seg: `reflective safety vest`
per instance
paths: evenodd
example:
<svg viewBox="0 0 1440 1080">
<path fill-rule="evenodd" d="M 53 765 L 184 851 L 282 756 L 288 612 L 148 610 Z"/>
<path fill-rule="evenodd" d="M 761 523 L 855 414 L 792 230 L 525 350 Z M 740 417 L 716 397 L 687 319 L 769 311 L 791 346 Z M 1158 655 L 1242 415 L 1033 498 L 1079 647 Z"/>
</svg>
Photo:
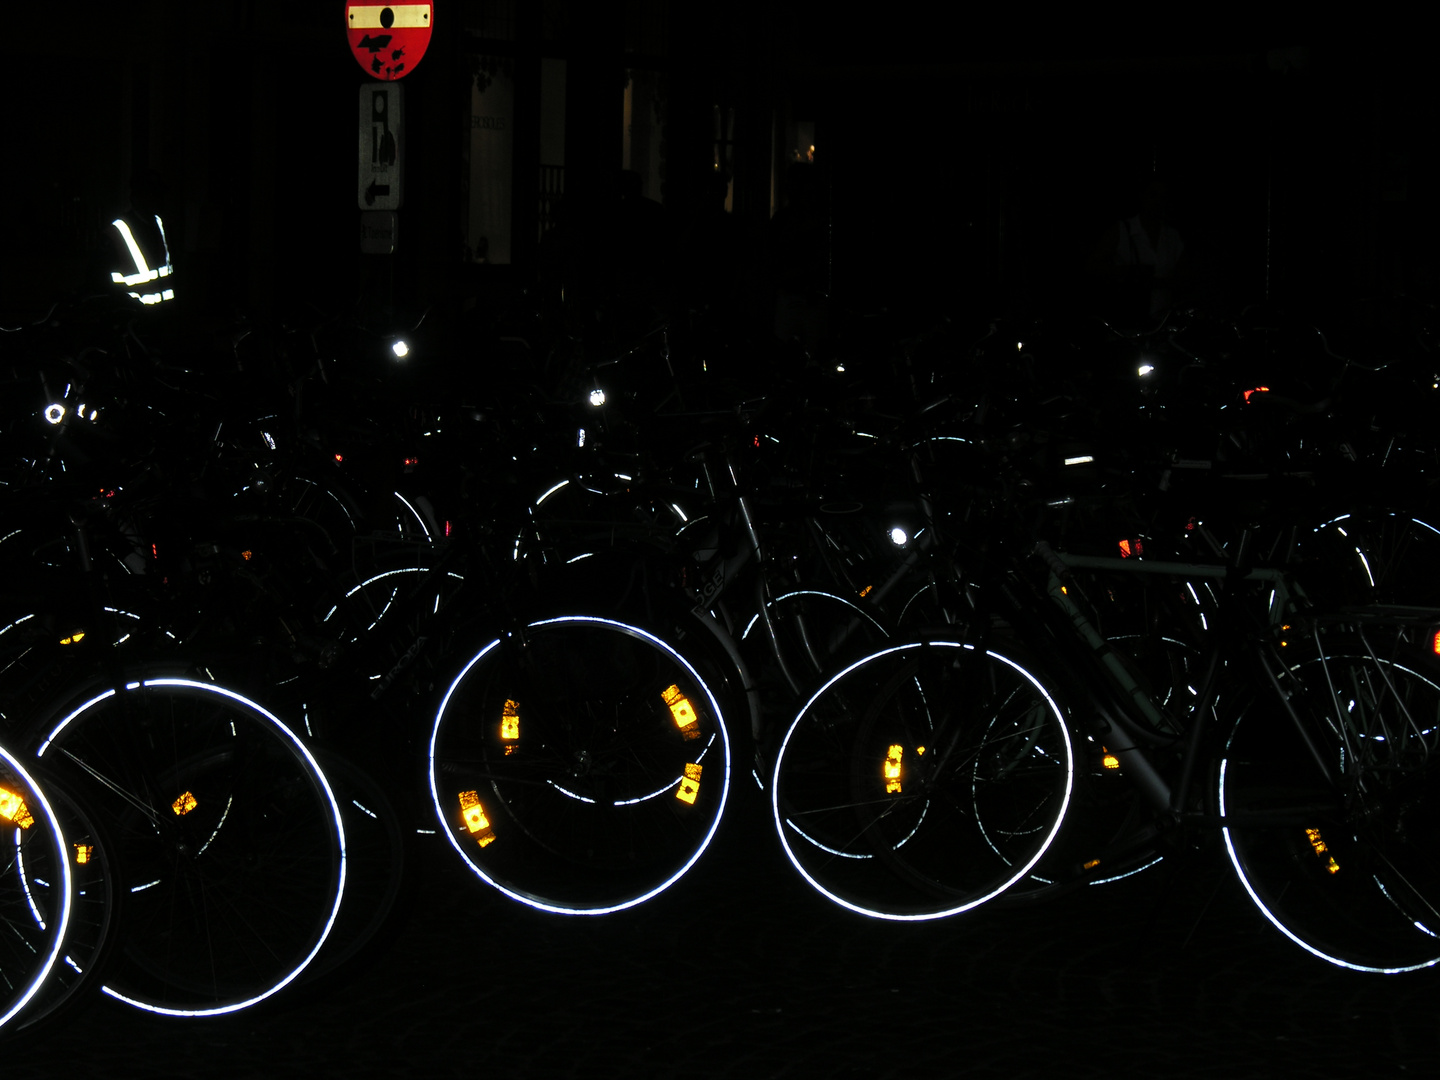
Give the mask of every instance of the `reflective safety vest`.
<svg viewBox="0 0 1440 1080">
<path fill-rule="evenodd" d="M 158 214 L 154 218 L 160 240 L 160 250 L 163 260 L 158 266 L 152 267 L 129 225 L 123 218 L 117 218 L 111 224 L 116 230 L 133 263 L 133 272 L 112 271 L 112 281 L 128 291 L 129 296 L 146 305 L 154 305 L 173 299 L 174 293 L 168 281 L 164 283 L 166 287 L 154 288 L 138 292 L 151 282 L 158 282 L 171 276 L 173 269 L 162 220 Z"/>
</svg>

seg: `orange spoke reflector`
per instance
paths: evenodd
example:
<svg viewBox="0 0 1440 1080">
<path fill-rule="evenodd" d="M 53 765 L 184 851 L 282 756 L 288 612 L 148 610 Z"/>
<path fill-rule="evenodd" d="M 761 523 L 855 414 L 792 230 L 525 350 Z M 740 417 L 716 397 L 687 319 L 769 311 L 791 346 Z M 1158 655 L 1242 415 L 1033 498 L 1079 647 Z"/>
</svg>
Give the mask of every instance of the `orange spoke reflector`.
<svg viewBox="0 0 1440 1080">
<path fill-rule="evenodd" d="M 684 773 L 676 792 L 676 798 L 683 802 L 693 805 L 697 799 L 702 768 L 699 764 L 691 764 L 687 763 L 684 767 Z"/>
<path fill-rule="evenodd" d="M 1432 650 L 1438 655 L 1440 655 L 1440 631 L 1437 631 L 1432 640 Z"/>
<path fill-rule="evenodd" d="M 10 821 L 22 828 L 29 828 L 35 821 L 30 813 L 21 795 L 4 787 L 0 787 L 0 817 Z"/>
<path fill-rule="evenodd" d="M 81 844 L 74 844 L 76 854 L 75 859 L 77 864 L 85 864 L 89 862 L 93 855 L 94 850 L 93 845 Z"/>
<path fill-rule="evenodd" d="M 505 741 L 517 741 L 519 737 L 519 706 L 517 702 L 507 699 L 502 709 L 501 732 L 501 739 Z"/>
<path fill-rule="evenodd" d="M 1083 870 L 1089 870 L 1094 868 L 1100 864 L 1101 860 L 1097 859 L 1093 859 L 1083 863 Z"/>
<path fill-rule="evenodd" d="M 85 633 L 83 630 L 77 630 L 70 635 L 60 640 L 60 645 L 68 645 L 78 643 L 83 640 Z"/>
<path fill-rule="evenodd" d="M 1313 828 L 1307 828 L 1305 832 L 1308 839 L 1317 856 L 1326 859 L 1326 868 L 1329 873 L 1334 874 L 1340 872 L 1340 867 L 1334 857 L 1328 854 L 1329 850 L 1321 835 L 1320 830 Z"/>
<path fill-rule="evenodd" d="M 496 839 L 487 817 L 478 798 L 478 791 L 459 792 L 458 798 L 464 822 L 468 830 L 476 836 L 479 846 L 483 848 Z"/>
<path fill-rule="evenodd" d="M 175 800 L 171 805 L 173 810 L 177 816 L 182 816 L 192 811 L 198 805 L 196 800 L 192 793 L 186 791 Z"/>
<path fill-rule="evenodd" d="M 1113 770 L 1120 768 L 1120 761 L 1118 756 L 1108 751 L 1108 749 L 1102 747 L 1102 764 L 1104 768 Z"/>
<path fill-rule="evenodd" d="M 662 698 L 670 710 L 678 727 L 686 739 L 694 739 L 700 737 L 699 718 L 689 700 L 679 689 L 677 685 L 672 685 L 662 692 Z"/>
<path fill-rule="evenodd" d="M 902 785 L 900 779 L 903 748 L 899 743 L 889 747 L 886 759 L 883 768 L 883 774 L 886 781 L 885 793 L 900 793 Z"/>
</svg>

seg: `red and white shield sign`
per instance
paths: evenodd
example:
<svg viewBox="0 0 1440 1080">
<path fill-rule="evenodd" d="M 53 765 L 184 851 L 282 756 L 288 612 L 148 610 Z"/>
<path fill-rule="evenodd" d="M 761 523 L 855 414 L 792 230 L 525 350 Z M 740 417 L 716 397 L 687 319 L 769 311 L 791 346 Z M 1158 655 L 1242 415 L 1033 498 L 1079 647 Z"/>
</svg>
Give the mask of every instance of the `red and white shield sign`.
<svg viewBox="0 0 1440 1080">
<path fill-rule="evenodd" d="M 368 74 L 375 78 L 388 81 L 399 79 L 412 72 L 423 56 L 430 41 L 433 19 L 433 3 L 389 4 L 366 1 L 346 3 L 347 32 L 351 49 L 357 60 Z"/>
</svg>

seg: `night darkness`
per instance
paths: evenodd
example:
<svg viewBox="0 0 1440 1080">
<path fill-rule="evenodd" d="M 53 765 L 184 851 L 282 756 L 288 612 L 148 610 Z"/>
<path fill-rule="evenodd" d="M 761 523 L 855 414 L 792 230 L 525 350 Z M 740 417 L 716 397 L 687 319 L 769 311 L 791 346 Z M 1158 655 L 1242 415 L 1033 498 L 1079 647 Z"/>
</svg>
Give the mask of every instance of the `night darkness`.
<svg viewBox="0 0 1440 1080">
<path fill-rule="evenodd" d="M 435 0 L 436 31 L 404 89 L 404 195 L 391 254 L 363 250 L 357 175 L 362 69 L 348 49 L 341 0 L 137 0 L 119 4 L 37 5 L 0 17 L 8 41 L 0 327 L 0 368 L 19 371 L 31 324 L 109 289 L 110 224 L 156 184 L 174 269 L 173 323 L 153 335 L 163 363 L 190 368 L 177 384 L 224 401 L 237 384 L 220 368 L 244 329 L 268 343 L 298 326 L 344 327 L 336 342 L 389 343 L 426 313 L 441 349 L 424 358 L 439 407 L 465 403 L 470 443 L 498 454 L 524 419 L 560 415 L 569 452 L 574 425 L 534 385 L 571 393 L 579 367 L 673 315 L 676 350 L 730 397 L 686 403 L 698 411 L 769 391 L 843 415 L 851 391 L 884 419 L 901 389 L 888 344 L 935 331 L 926 379 L 957 399 L 992 355 L 974 347 L 990 325 L 1072 327 L 1116 310 L 1093 272 L 1115 229 L 1163 185 L 1166 221 L 1184 240 L 1186 272 L 1175 301 L 1223 324 L 1251 317 L 1326 331 L 1328 346 L 1372 359 L 1412 353 L 1440 291 L 1440 112 L 1433 50 L 1416 25 L 1348 35 L 1239 20 L 1197 33 L 1182 20 L 1138 34 L 1110 15 L 1071 31 L 1043 28 L 1040 11 L 999 16 L 908 2 L 853 7 L 800 0 L 715 6 L 664 0 Z M 416 833 L 396 917 L 358 958 L 239 1015 L 180 1020 L 135 1012 L 98 996 L 54 1025 L 0 1035 L 6 1078 L 74 1076 L 836 1077 L 1085 1076 L 1304 1077 L 1434 1075 L 1440 1056 L 1434 971 L 1395 979 L 1340 970 L 1309 957 L 1256 915 L 1221 854 L 1101 890 L 922 924 L 863 919 L 807 891 L 778 851 L 768 798 L 756 798 L 747 740 L 738 752 L 725 827 L 688 879 L 643 905 L 600 918 L 564 918 L 512 903 L 473 880 L 432 832 Z M 500 496 L 478 513 L 475 492 L 524 471 L 506 463 L 435 470 L 457 492 L 457 536 L 507 512 Z M 799 505 L 850 472 L 809 473 L 774 501 Z M 367 721 L 364 766 L 374 777 L 391 765 L 384 733 Z M 328 387 L 316 397 L 340 412 L 385 399 Z M 340 438 L 390 422 L 347 414 Z M 1128 405 L 1096 406 L 1103 427 Z M 7 441 L 22 409 L 2 409 Z"/>
</svg>

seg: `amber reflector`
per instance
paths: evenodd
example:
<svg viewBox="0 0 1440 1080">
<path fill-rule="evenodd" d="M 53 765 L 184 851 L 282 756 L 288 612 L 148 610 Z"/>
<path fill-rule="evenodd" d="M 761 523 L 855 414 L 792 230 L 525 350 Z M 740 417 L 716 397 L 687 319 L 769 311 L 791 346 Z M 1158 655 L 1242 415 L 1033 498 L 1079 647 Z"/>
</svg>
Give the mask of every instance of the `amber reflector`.
<svg viewBox="0 0 1440 1080">
<path fill-rule="evenodd" d="M 687 739 L 698 738 L 700 734 L 697 714 L 688 699 L 679 689 L 677 685 L 672 685 L 662 692 L 662 697 L 669 708 L 678 727 Z"/>
<path fill-rule="evenodd" d="M 683 802 L 693 805 L 698 795 L 699 785 L 702 768 L 699 764 L 691 764 L 687 763 L 684 767 L 684 775 L 680 781 L 676 793 L 676 798 Z"/>
<path fill-rule="evenodd" d="M 900 778 L 903 749 L 901 745 L 896 744 L 889 747 L 886 759 L 883 768 L 883 774 L 886 781 L 886 793 L 901 793 L 901 783 Z"/>
<path fill-rule="evenodd" d="M 478 797 L 478 791 L 459 792 L 458 797 L 463 819 L 468 830 L 475 835 L 479 846 L 483 848 L 495 840 L 495 836 Z"/>
<path fill-rule="evenodd" d="M 13 822 L 22 828 L 28 828 L 33 824 L 34 820 L 27 807 L 22 796 L 8 788 L 0 787 L 0 817 Z"/>
</svg>

